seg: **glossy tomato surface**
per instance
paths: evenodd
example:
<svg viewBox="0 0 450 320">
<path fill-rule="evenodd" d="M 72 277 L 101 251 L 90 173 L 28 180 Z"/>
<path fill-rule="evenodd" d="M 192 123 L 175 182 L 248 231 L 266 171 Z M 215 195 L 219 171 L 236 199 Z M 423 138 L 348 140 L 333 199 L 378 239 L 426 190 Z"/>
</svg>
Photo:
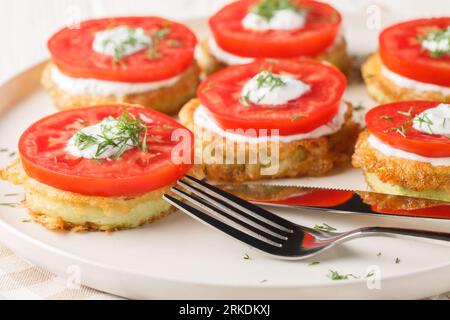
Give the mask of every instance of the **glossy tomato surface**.
<svg viewBox="0 0 450 320">
<path fill-rule="evenodd" d="M 296 60 L 271 60 L 258 60 L 249 64 L 229 67 L 212 75 L 201 84 L 198 90 L 198 95 L 203 105 L 207 108 L 211 115 L 222 128 L 227 129 L 278 129 L 281 135 L 285 135 L 309 132 L 320 126 L 329 122 L 337 114 L 346 85 L 346 78 L 339 70 L 332 66 L 308 59 Z M 300 97 L 282 105 L 258 105 L 254 104 L 248 105 L 242 102 L 241 93 L 244 85 L 257 74 L 265 69 L 277 74 L 288 74 L 310 85 L 311 90 Z"/>
<path fill-rule="evenodd" d="M 413 118 L 417 115 L 428 109 L 436 107 L 441 102 L 419 101 L 406 101 L 404 102 L 399 102 L 382 105 L 370 110 L 366 115 L 366 122 L 368 130 L 379 139 L 383 142 L 395 148 L 427 157 L 450 157 L 450 138 L 440 135 L 431 134 L 413 129 Z"/>
<path fill-rule="evenodd" d="M 326 49 L 330 47 L 338 35 L 341 25 L 341 16 L 334 8 L 326 4 L 314 1 L 296 0 L 291 1 L 298 7 L 306 11 L 306 23 L 304 27 L 296 30 L 274 30 L 258 31 L 245 29 L 242 25 L 242 21 L 251 8 L 259 2 L 258 0 L 243 0 L 234 2 L 226 6 L 212 17 L 210 18 L 209 25 L 218 44 L 224 50 L 239 56 L 261 58 L 265 57 L 284 58 L 303 56 L 314 56 L 323 53 Z"/>
<path fill-rule="evenodd" d="M 58 189 L 86 195 L 112 197 L 139 195 L 171 184 L 184 175 L 191 166 L 192 161 L 184 164 L 179 164 L 172 161 L 172 151 L 176 145 L 181 146 L 178 141 L 172 141 L 172 135 L 175 130 L 182 129 L 188 139 L 182 141 L 184 150 L 189 150 L 193 155 L 193 136 L 188 130 L 171 118 L 156 111 L 142 108 L 113 105 L 66 111 L 54 114 L 40 120 L 29 127 L 22 135 L 19 142 L 19 151 L 23 166 L 28 176 L 42 183 Z M 79 130 L 83 127 L 96 124 L 108 117 L 118 118 L 125 110 L 140 119 L 148 127 L 147 146 L 149 151 L 143 151 L 137 147 L 125 152 L 119 159 L 97 160 L 73 156 L 65 150 L 68 140 Z"/>
<path fill-rule="evenodd" d="M 81 23 L 79 29 L 64 28 L 51 37 L 48 43 L 48 47 L 51 53 L 53 61 L 63 73 L 72 77 L 87 78 L 125 82 L 150 82 L 169 78 L 180 74 L 192 63 L 194 50 L 196 43 L 196 37 L 189 29 L 181 24 L 157 17 L 117 17 L 85 21 Z M 111 56 L 95 52 L 92 48 L 95 33 L 106 29 L 123 26 L 134 28 L 142 28 L 153 40 L 152 51 L 145 49 L 131 55 L 122 58 L 120 63 L 116 63 Z"/>
<path fill-rule="evenodd" d="M 417 81 L 450 87 L 450 55 L 445 55 L 438 57 L 433 57 L 430 52 L 422 48 L 421 42 L 416 38 L 422 36 L 435 29 L 444 29 L 450 26 L 450 17 L 444 17 L 440 18 L 435 18 L 414 20 L 394 25 L 386 29 L 380 34 L 379 43 L 380 56 L 384 65 L 390 70 L 400 75 Z"/>
</svg>

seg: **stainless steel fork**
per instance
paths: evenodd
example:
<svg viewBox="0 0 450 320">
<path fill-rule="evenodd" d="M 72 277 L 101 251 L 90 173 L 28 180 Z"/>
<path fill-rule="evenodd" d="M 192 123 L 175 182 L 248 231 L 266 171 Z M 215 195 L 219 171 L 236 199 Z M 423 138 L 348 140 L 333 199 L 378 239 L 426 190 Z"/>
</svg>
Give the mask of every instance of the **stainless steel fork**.
<svg viewBox="0 0 450 320">
<path fill-rule="evenodd" d="M 450 233 L 420 230 L 383 227 L 365 227 L 341 233 L 317 230 L 296 224 L 207 183 L 186 175 L 182 180 L 178 180 L 178 185 L 184 188 L 174 187 L 170 190 L 185 201 L 182 201 L 171 195 L 165 194 L 163 198 L 177 208 L 191 216 L 210 226 L 215 228 L 236 239 L 267 254 L 284 259 L 306 259 L 345 241 L 358 238 L 372 236 L 406 236 L 428 238 L 446 241 L 450 241 Z"/>
</svg>

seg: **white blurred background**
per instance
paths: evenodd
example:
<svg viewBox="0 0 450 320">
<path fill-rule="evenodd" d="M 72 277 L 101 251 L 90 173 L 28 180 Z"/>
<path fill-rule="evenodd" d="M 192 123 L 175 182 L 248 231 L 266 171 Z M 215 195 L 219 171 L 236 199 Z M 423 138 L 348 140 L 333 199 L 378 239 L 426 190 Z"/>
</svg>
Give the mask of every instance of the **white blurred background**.
<svg viewBox="0 0 450 320">
<path fill-rule="evenodd" d="M 58 29 L 79 19 L 108 16 L 129 15 L 158 15 L 177 20 L 206 18 L 230 0 L 0 0 L 0 84 L 15 74 L 48 57 L 46 46 L 47 39 Z M 450 15 L 450 0 L 322 0 L 330 3 L 344 14 L 344 30 L 350 45 L 350 51 L 354 52 L 375 50 L 377 35 L 381 28 L 394 22 L 416 17 L 438 15 Z"/>
</svg>

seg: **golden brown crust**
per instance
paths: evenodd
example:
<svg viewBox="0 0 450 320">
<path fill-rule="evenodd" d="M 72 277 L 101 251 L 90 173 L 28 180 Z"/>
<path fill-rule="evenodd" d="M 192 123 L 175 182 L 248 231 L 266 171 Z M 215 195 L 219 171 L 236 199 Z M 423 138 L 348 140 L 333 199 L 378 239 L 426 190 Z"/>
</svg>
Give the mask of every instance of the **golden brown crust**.
<svg viewBox="0 0 450 320">
<path fill-rule="evenodd" d="M 382 63 L 379 54 L 377 53 L 369 57 L 367 61 L 363 65 L 361 70 L 363 78 L 365 82 L 368 93 L 373 99 L 380 103 L 386 103 L 405 100 L 420 100 L 443 101 L 450 99 L 450 95 L 445 95 L 439 92 L 434 92 L 430 91 L 424 92 L 420 92 L 410 88 L 400 87 L 388 78 L 382 74 L 381 70 L 382 68 Z"/>
<path fill-rule="evenodd" d="M 66 221 L 59 217 L 52 217 L 41 213 L 30 211 L 29 212 L 32 217 L 33 221 L 37 222 L 49 230 L 56 231 L 83 232 L 92 231 L 111 232 L 130 229 L 142 226 L 146 224 L 150 224 L 167 216 L 174 212 L 176 209 L 172 207 L 169 209 L 140 222 L 138 225 L 131 227 L 113 227 L 103 226 L 92 223 L 86 223 L 81 225 L 77 225 Z"/>
<path fill-rule="evenodd" d="M 51 69 L 56 66 L 51 61 L 46 67 L 42 75 L 41 82 L 44 87 L 49 93 L 55 106 L 62 110 L 87 107 L 95 105 L 123 103 L 128 104 L 134 104 L 141 105 L 147 108 L 151 108 L 169 114 L 175 113 L 188 101 L 195 96 L 196 89 L 199 83 L 199 76 L 200 70 L 196 62 L 193 62 L 183 74 L 178 82 L 173 86 L 142 93 L 123 95 L 125 96 L 108 96 L 102 97 L 73 95 L 69 93 L 65 92 L 58 88 L 51 78 Z"/>
<path fill-rule="evenodd" d="M 351 61 L 347 53 L 347 45 L 345 39 L 342 39 L 342 41 L 332 49 L 313 58 L 317 60 L 322 60 L 330 63 L 334 65 L 340 69 L 343 73 L 348 74 L 351 69 L 352 65 Z M 198 43 L 198 49 L 200 53 L 197 58 L 197 61 L 202 71 L 205 75 L 209 75 L 222 69 L 228 66 L 213 56 L 210 50 L 207 39 L 204 39 Z"/>
<path fill-rule="evenodd" d="M 378 193 L 366 192 L 358 192 L 362 200 L 367 204 L 372 205 L 376 205 L 378 209 L 401 210 L 413 210 L 426 208 L 433 207 L 441 205 L 448 205 L 448 203 L 435 200 L 420 198 L 416 198 L 401 196 L 391 195 Z"/>
<path fill-rule="evenodd" d="M 50 230 L 85 231 L 113 231 L 132 228 L 156 221 L 166 216 L 175 210 L 171 207 L 144 218 L 131 226 L 118 224 L 114 225 L 102 225 L 90 222 L 80 223 L 75 224 L 64 220 L 61 216 L 45 214 L 32 209 L 37 205 L 36 199 L 45 200 L 50 200 L 53 205 L 63 204 L 68 207 L 75 208 L 74 210 L 80 218 L 88 214 L 92 208 L 98 209 L 106 216 L 115 215 L 126 220 L 132 209 L 137 207 L 147 202 L 161 199 L 163 193 L 169 193 L 170 187 L 163 188 L 139 196 L 129 197 L 103 197 L 87 196 L 66 191 L 56 189 L 38 182 L 28 177 L 25 172 L 19 159 L 9 165 L 4 169 L 0 170 L 0 178 L 15 184 L 20 184 L 24 186 L 26 198 L 23 204 L 28 208 L 33 220 L 41 224 Z"/>
<path fill-rule="evenodd" d="M 352 120 L 352 110 L 351 105 L 348 105 L 348 111 L 345 117 L 346 121 L 341 130 L 334 134 L 314 139 L 309 139 L 301 140 L 285 143 L 280 142 L 278 160 L 279 158 L 279 169 L 276 174 L 267 175 L 263 175 L 261 170 L 265 167 L 258 159 L 257 163 L 251 164 L 236 164 L 236 155 L 234 155 L 234 164 L 217 163 L 207 164 L 203 163 L 194 165 L 191 174 L 199 178 L 207 178 L 211 180 L 219 180 L 233 182 L 240 182 L 272 178 L 311 176 L 322 176 L 331 171 L 334 167 L 338 167 L 349 164 L 355 141 L 360 130 L 360 126 Z M 180 112 L 179 116 L 182 124 L 194 131 L 197 141 L 202 141 L 202 147 L 204 151 L 216 143 L 221 143 L 223 139 L 203 130 L 203 139 L 198 136 L 199 133 L 194 126 L 193 116 L 195 111 L 200 104 L 199 99 L 193 99 L 184 106 Z M 270 145 L 262 144 L 259 147 L 271 155 Z M 246 144 L 246 159 L 248 159 L 249 149 Z M 199 145 L 196 145 L 197 153 L 199 152 Z M 205 139 L 205 135 L 211 138 L 212 139 Z"/>
<path fill-rule="evenodd" d="M 383 182 L 401 186 L 416 191 L 420 191 L 440 189 L 450 193 L 450 168 L 442 166 L 434 167 L 430 164 L 411 160 L 388 156 L 371 147 L 368 142 L 369 132 L 366 130 L 360 134 L 356 144 L 355 151 L 352 162 L 355 167 L 362 168 L 365 173 L 374 173 Z"/>
</svg>

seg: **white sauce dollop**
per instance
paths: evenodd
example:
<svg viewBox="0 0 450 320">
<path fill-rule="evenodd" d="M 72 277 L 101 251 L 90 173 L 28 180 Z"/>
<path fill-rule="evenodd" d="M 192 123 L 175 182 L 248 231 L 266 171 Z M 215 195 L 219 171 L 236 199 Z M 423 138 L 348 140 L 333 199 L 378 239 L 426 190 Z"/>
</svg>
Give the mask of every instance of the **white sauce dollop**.
<svg viewBox="0 0 450 320">
<path fill-rule="evenodd" d="M 306 20 L 306 15 L 304 10 L 296 11 L 288 9 L 284 9 L 280 10 L 276 10 L 271 18 L 269 19 L 258 14 L 253 12 L 249 12 L 242 21 L 242 25 L 245 29 L 262 31 L 269 30 L 293 30 L 302 28 L 305 24 Z"/>
<path fill-rule="evenodd" d="M 117 27 L 101 31 L 95 33 L 92 47 L 95 52 L 115 57 L 119 50 L 121 55 L 126 56 L 136 53 L 151 45 L 152 41 L 149 35 L 141 28 L 132 28 L 124 26 Z"/>
<path fill-rule="evenodd" d="M 381 70 L 382 74 L 392 81 L 397 85 L 404 88 L 409 88 L 421 92 L 425 92 L 429 91 L 434 92 L 439 92 L 445 95 L 450 95 L 450 88 L 448 87 L 427 83 L 421 82 L 405 77 L 393 72 L 383 65 Z"/>
<path fill-rule="evenodd" d="M 51 69 L 51 79 L 58 88 L 70 94 L 77 95 L 84 95 L 101 97 L 113 95 L 118 97 L 126 95 L 146 92 L 172 86 L 178 82 L 182 76 L 182 74 L 166 79 L 158 81 L 150 82 L 133 83 L 113 81 L 95 79 L 91 78 L 76 78 L 68 76 L 62 73 L 56 66 Z"/>
<path fill-rule="evenodd" d="M 369 135 L 368 142 L 371 147 L 377 150 L 385 155 L 395 157 L 421 162 L 429 163 L 433 166 L 450 166 L 450 157 L 445 157 L 433 158 L 427 157 L 397 149 L 385 144 L 373 135 Z"/>
<path fill-rule="evenodd" d="M 309 132 L 291 135 L 275 136 L 270 136 L 252 137 L 234 133 L 228 130 L 222 129 L 209 114 L 206 108 L 202 105 L 197 108 L 194 113 L 194 122 L 195 126 L 209 131 L 217 135 L 236 142 L 247 143 L 258 143 L 270 141 L 274 139 L 283 143 L 288 143 L 294 141 L 309 139 L 313 139 L 328 135 L 334 134 L 340 130 L 345 122 L 345 115 L 348 110 L 348 105 L 342 102 L 335 117 L 326 124 L 320 126 Z"/>
<path fill-rule="evenodd" d="M 434 108 L 428 109 L 423 112 L 415 117 L 413 121 L 413 128 L 418 131 L 430 134 L 446 135 L 450 136 L 450 104 L 441 103 Z"/>
<path fill-rule="evenodd" d="M 107 141 L 100 135 L 105 135 L 107 138 L 112 139 L 117 143 L 118 130 L 117 128 L 118 120 L 113 118 L 106 118 L 97 124 L 83 128 L 70 138 L 65 149 L 70 154 L 75 157 L 81 157 L 89 159 L 104 159 L 114 157 L 119 152 L 119 148 L 112 145 L 105 147 L 100 154 L 96 156 L 97 150 L 100 143 Z M 96 140 L 96 143 L 91 144 L 84 148 L 80 148 L 76 144 L 77 136 L 80 132 L 90 136 L 94 136 Z M 136 147 L 131 139 L 127 141 L 126 151 Z"/>
<path fill-rule="evenodd" d="M 289 75 L 285 75 L 275 74 L 268 71 L 262 71 L 249 80 L 244 86 L 241 93 L 241 97 L 249 100 L 251 103 L 259 105 L 281 105 L 287 103 L 287 102 L 300 97 L 311 90 L 311 86 Z"/>
</svg>

